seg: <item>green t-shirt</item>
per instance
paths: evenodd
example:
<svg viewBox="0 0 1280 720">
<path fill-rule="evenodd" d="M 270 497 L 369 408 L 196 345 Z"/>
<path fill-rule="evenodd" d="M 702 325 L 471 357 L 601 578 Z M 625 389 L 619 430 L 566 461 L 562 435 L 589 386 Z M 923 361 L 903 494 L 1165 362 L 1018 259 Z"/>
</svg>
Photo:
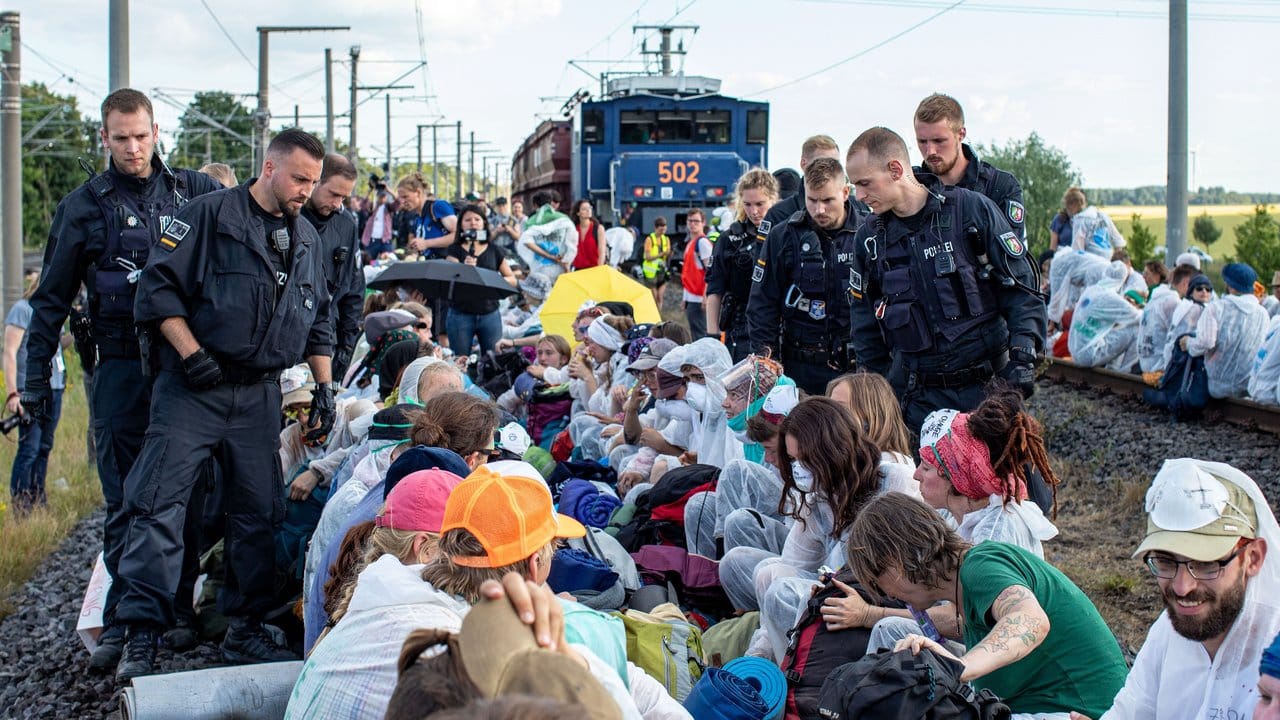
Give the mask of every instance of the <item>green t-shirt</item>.
<svg viewBox="0 0 1280 720">
<path fill-rule="evenodd" d="M 1112 706 L 1113 699 L 1125 683 L 1127 670 L 1119 645 L 1090 600 L 1060 571 L 1021 547 L 987 540 L 972 548 L 964 558 L 959 573 L 962 589 L 966 647 L 971 649 L 987 636 L 995 623 L 989 612 L 996 598 L 1009 586 L 1019 585 L 1029 588 L 1050 620 L 1050 631 L 1042 643 L 1025 658 L 974 681 L 976 688 L 988 688 L 1002 698 L 1015 713 L 1081 712 L 1090 717 L 1099 717 Z"/>
</svg>

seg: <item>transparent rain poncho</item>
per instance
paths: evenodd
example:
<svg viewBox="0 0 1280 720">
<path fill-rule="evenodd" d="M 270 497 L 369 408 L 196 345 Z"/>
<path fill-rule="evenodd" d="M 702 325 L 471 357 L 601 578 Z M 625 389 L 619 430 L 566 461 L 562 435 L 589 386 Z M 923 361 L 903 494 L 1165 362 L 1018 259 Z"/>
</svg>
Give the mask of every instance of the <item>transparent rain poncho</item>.
<svg viewBox="0 0 1280 720">
<path fill-rule="evenodd" d="M 1128 370 L 1137 359 L 1137 338 L 1141 312 L 1118 293 L 1124 276 L 1116 277 L 1116 266 L 1122 274 L 1125 270 L 1122 263 L 1113 263 L 1104 278 L 1085 290 L 1075 307 L 1067 344 L 1073 361 L 1086 367 L 1106 367 L 1118 370 Z"/>
<path fill-rule="evenodd" d="M 1258 349 L 1262 347 L 1270 319 L 1254 295 L 1227 295 L 1208 303 L 1197 324 L 1195 336 L 1189 339 L 1186 350 L 1193 357 L 1204 356 L 1210 395 L 1216 398 L 1241 397 L 1246 395 L 1251 372 Z"/>
<path fill-rule="evenodd" d="M 1249 397 L 1257 402 L 1272 405 L 1280 405 L 1280 315 L 1272 317 L 1263 343 L 1256 354 L 1248 385 Z"/>
</svg>

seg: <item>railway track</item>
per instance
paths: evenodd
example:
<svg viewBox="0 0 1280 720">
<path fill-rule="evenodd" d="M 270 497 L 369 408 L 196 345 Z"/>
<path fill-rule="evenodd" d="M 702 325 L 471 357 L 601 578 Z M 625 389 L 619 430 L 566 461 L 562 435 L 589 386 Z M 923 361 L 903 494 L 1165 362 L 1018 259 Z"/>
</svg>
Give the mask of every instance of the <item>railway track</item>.
<svg viewBox="0 0 1280 720">
<path fill-rule="evenodd" d="M 1138 376 L 1101 368 L 1087 368 L 1070 361 L 1054 358 L 1041 358 L 1041 364 L 1044 376 L 1074 385 L 1103 389 L 1119 394 L 1141 399 L 1143 391 L 1151 388 Z M 1212 420 L 1220 419 L 1238 426 L 1256 429 L 1280 436 L 1280 407 L 1264 405 L 1247 399 L 1211 399 L 1205 411 L 1206 417 Z"/>
</svg>

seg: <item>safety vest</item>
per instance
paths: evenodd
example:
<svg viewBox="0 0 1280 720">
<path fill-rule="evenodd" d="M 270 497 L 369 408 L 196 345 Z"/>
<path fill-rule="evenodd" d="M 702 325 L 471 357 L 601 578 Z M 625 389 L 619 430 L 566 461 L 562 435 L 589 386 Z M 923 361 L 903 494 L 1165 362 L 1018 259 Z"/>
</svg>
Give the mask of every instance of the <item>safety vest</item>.
<svg viewBox="0 0 1280 720">
<path fill-rule="evenodd" d="M 659 235 L 652 233 L 647 236 L 646 242 L 652 240 L 655 251 L 660 256 L 665 256 L 669 252 L 670 246 L 670 239 L 666 234 Z M 662 257 L 655 260 L 644 260 L 642 266 L 643 273 L 647 279 L 651 279 L 655 278 L 658 272 L 665 267 L 666 261 Z"/>
<path fill-rule="evenodd" d="M 697 252 L 697 248 L 701 238 L 696 238 L 687 242 L 684 254 L 681 279 L 684 289 L 693 295 L 705 296 L 706 286 L 705 274 L 706 270 Z"/>
</svg>

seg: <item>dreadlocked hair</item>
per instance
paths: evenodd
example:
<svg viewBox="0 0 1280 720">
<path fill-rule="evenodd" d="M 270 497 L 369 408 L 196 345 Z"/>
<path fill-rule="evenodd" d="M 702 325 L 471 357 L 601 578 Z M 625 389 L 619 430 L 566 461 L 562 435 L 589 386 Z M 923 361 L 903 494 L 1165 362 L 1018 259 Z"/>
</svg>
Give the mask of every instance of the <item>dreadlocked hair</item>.
<svg viewBox="0 0 1280 720">
<path fill-rule="evenodd" d="M 1016 480 L 1020 480 L 1025 488 L 1028 483 L 1027 465 L 1033 466 L 1042 476 L 1050 489 L 1053 500 L 1051 516 L 1056 518 L 1056 490 L 1060 481 L 1052 469 L 1044 443 L 1041 424 L 1025 410 L 1021 393 L 1002 379 L 989 383 L 986 389 L 986 399 L 968 416 L 968 426 L 973 435 L 984 442 L 992 459 L 992 468 L 997 477 L 1001 478 L 1002 494 L 1005 505 L 1018 495 Z"/>
</svg>

